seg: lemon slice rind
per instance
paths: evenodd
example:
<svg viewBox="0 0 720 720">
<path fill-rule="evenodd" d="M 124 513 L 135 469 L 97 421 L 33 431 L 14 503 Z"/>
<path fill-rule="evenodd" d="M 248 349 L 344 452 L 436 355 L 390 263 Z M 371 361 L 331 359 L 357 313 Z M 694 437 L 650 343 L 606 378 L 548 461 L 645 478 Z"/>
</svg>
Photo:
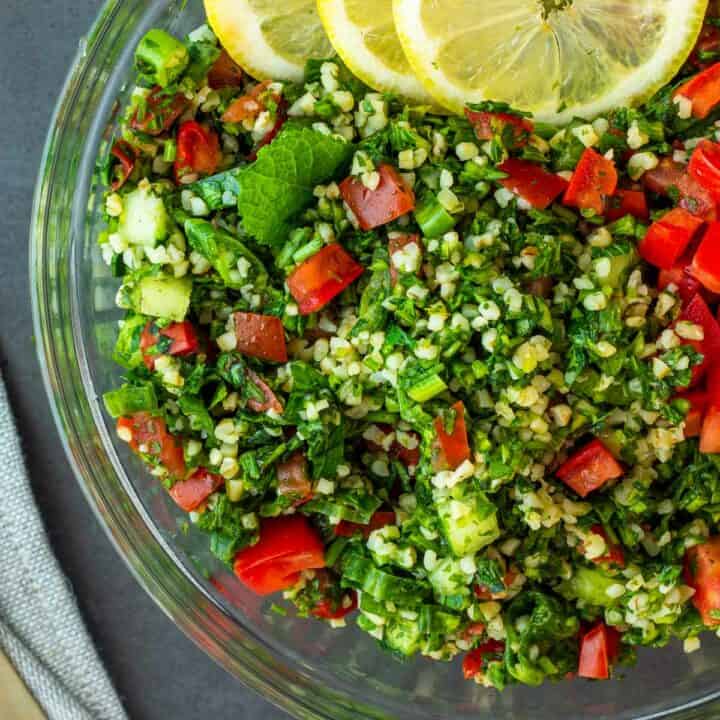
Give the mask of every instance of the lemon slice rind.
<svg viewBox="0 0 720 720">
<path fill-rule="evenodd" d="M 324 34 L 317 14 L 314 0 L 296 1 L 292 3 L 295 7 L 287 13 L 294 12 L 299 16 L 295 24 L 297 31 L 307 35 L 308 41 L 304 43 L 292 42 L 293 47 L 302 46 L 302 52 L 283 52 L 281 48 L 271 46 L 263 30 L 268 19 L 256 11 L 249 0 L 205 0 L 205 9 L 209 24 L 228 53 L 248 74 L 259 80 L 269 80 L 302 82 L 304 75 L 304 62 L 310 57 L 328 57 L 334 54 L 331 46 Z M 276 8 L 283 8 L 283 4 L 277 3 Z"/>
<path fill-rule="evenodd" d="M 399 72 L 386 63 L 375 53 L 371 51 L 364 39 L 364 33 L 368 29 L 358 27 L 349 16 L 344 0 L 317 0 L 318 12 L 326 32 L 337 53 L 353 74 L 374 90 L 396 94 L 418 104 L 428 104 L 433 102 L 432 98 L 415 76 L 409 64 L 406 72 Z M 391 0 L 379 0 L 379 6 L 387 3 L 389 19 L 392 23 Z M 397 39 L 398 47 L 391 50 L 402 52 Z"/>
<path fill-rule="evenodd" d="M 651 58 L 622 77 L 610 90 L 583 104 L 553 106 L 550 100 L 542 107 L 529 107 L 516 104 L 519 109 L 531 112 L 540 121 L 564 125 L 575 117 L 593 118 L 611 109 L 629 104 L 636 105 L 646 101 L 675 76 L 691 52 L 701 31 L 709 0 L 667 0 L 666 20 L 663 37 Z M 508 97 L 489 97 L 481 90 L 460 86 L 450 80 L 438 61 L 438 54 L 444 43 L 443 35 L 433 36 L 424 26 L 422 18 L 423 8 L 435 0 L 393 0 L 393 11 L 397 33 L 409 62 L 419 80 L 438 103 L 455 112 L 461 113 L 466 104 L 499 99 L 512 103 L 512 83 L 508 83 Z M 527 67 L 525 72 L 541 73 L 543 68 Z M 456 1 L 451 3 L 459 14 L 463 11 L 457 7 L 463 3 Z M 478 53 L 488 53 L 488 48 L 478 48 Z M 564 68 L 564 72 L 573 72 L 571 68 Z M 638 28 L 638 41 L 642 35 Z"/>
</svg>

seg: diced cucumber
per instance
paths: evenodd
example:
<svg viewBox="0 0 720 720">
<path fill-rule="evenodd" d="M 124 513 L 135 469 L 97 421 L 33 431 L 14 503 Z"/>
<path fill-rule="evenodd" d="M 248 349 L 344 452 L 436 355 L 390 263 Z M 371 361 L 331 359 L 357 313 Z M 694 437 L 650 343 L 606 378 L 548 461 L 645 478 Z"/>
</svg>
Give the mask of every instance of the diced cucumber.
<svg viewBox="0 0 720 720">
<path fill-rule="evenodd" d="M 410 656 L 417 652 L 420 648 L 422 638 L 418 622 L 413 620 L 408 620 L 401 617 L 396 617 L 386 623 L 385 627 L 384 642 L 388 648 L 405 656 Z"/>
<path fill-rule="evenodd" d="M 456 498 L 451 494 L 437 497 L 437 508 L 444 534 L 454 554 L 458 556 L 471 555 L 495 541 L 500 535 L 497 519 L 497 507 L 482 493 L 476 493 L 468 496 Z"/>
<path fill-rule="evenodd" d="M 118 232 L 131 244 L 153 247 L 160 241 L 166 239 L 168 232 L 168 215 L 162 199 L 154 194 L 149 187 L 139 187 L 123 197 L 123 210 L 119 221 Z"/>
<path fill-rule="evenodd" d="M 563 585 L 572 596 L 585 602 L 590 605 L 601 606 L 607 606 L 613 604 L 614 600 L 607 592 L 611 586 L 617 584 L 616 580 L 601 570 L 583 567 L 578 567 L 571 578 Z"/>
<path fill-rule="evenodd" d="M 457 560 L 448 557 L 438 561 L 430 573 L 429 578 L 434 590 L 437 595 L 445 596 L 468 595 L 468 576 L 459 569 Z"/>
<path fill-rule="evenodd" d="M 164 276 L 146 277 L 140 280 L 134 292 L 134 306 L 141 313 L 152 317 L 165 318 L 180 322 L 184 320 L 188 312 L 192 287 L 192 280 L 188 278 L 176 278 Z"/>
<path fill-rule="evenodd" d="M 140 315 L 129 314 L 123 322 L 118 335 L 113 355 L 113 360 L 122 366 L 128 369 L 132 369 L 139 366 L 143 363 L 143 357 L 140 348 L 140 340 L 143 330 L 147 323 L 147 318 Z"/>
<path fill-rule="evenodd" d="M 132 415 L 138 412 L 155 410 L 159 404 L 152 384 L 145 384 L 140 386 L 123 385 L 116 390 L 108 392 L 103 395 L 103 400 L 108 413 L 114 418 Z"/>
</svg>

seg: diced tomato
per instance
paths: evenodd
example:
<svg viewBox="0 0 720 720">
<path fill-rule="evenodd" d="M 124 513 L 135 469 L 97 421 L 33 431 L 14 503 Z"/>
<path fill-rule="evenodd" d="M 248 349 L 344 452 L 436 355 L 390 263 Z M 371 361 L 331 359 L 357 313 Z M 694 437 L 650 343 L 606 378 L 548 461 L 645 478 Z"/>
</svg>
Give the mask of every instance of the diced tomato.
<svg viewBox="0 0 720 720">
<path fill-rule="evenodd" d="M 364 185 L 360 179 L 351 176 L 342 181 L 340 185 L 340 191 L 343 198 L 357 218 L 361 229 L 365 231 L 384 225 L 415 209 L 415 197 L 412 189 L 408 188 L 399 173 L 392 165 L 382 164 L 376 169 L 380 177 L 380 181 L 375 190 L 371 190 Z"/>
<path fill-rule="evenodd" d="M 117 175 L 116 179 L 112 182 L 111 189 L 115 191 L 119 190 L 127 181 L 135 168 L 136 160 L 136 153 L 132 146 L 127 142 L 123 140 L 118 140 L 113 145 L 110 154 L 119 161 L 120 171 Z"/>
<path fill-rule="evenodd" d="M 393 233 L 388 242 L 388 251 L 390 259 L 390 268 L 391 280 L 394 287 L 398 278 L 398 272 L 392 261 L 392 256 L 397 252 L 412 244 L 416 244 L 421 254 L 423 248 L 418 234 L 409 234 Z"/>
<path fill-rule="evenodd" d="M 677 399 L 682 399 L 688 402 L 690 405 L 685 422 L 685 429 L 684 433 L 686 438 L 696 437 L 700 435 L 703 420 L 707 406 L 709 401 L 708 394 L 705 390 L 695 390 L 688 392 L 678 394 Z"/>
<path fill-rule="evenodd" d="M 618 176 L 614 163 L 590 148 L 586 148 L 577 167 L 574 172 L 564 196 L 563 204 L 583 210 L 593 210 L 598 217 L 604 214 L 607 199 L 616 193 Z"/>
<path fill-rule="evenodd" d="M 357 593 L 350 590 L 350 594 L 345 596 L 350 598 L 350 602 L 346 606 L 343 601 L 336 603 L 330 598 L 322 598 L 311 612 L 314 617 L 329 620 L 337 620 L 345 617 L 356 610 L 358 606 Z"/>
<path fill-rule="evenodd" d="M 342 520 L 335 526 L 334 531 L 336 536 L 351 537 L 360 532 L 366 540 L 373 531 L 396 523 L 396 516 L 394 512 L 390 511 L 376 511 L 372 517 L 368 525 L 364 525 Z"/>
<path fill-rule="evenodd" d="M 496 660 L 500 660 L 505 651 L 505 643 L 503 642 L 491 639 L 466 654 L 463 659 L 463 674 L 466 679 L 472 679 L 484 672 L 489 662 Z"/>
<path fill-rule="evenodd" d="M 182 443 L 167 431 L 167 427 L 163 418 L 153 416 L 147 412 L 138 412 L 131 416 L 119 418 L 117 424 L 118 433 L 121 437 L 127 433 L 130 437 L 129 445 L 134 451 L 155 457 L 168 471 L 173 476 L 179 479 L 184 477 L 186 470 Z"/>
<path fill-rule="evenodd" d="M 298 450 L 287 459 L 277 465 L 278 495 L 289 496 L 295 499 L 294 505 L 299 505 L 309 500 L 312 496 L 312 485 L 309 477 L 307 461 L 303 452 Z"/>
<path fill-rule="evenodd" d="M 498 181 L 504 188 L 512 192 L 537 209 L 545 209 L 551 205 L 558 196 L 565 192 L 568 187 L 568 182 L 558 175 L 547 171 L 541 166 L 535 163 L 515 158 L 510 158 L 498 166 L 499 170 L 509 176 Z"/>
<path fill-rule="evenodd" d="M 476 111 L 466 108 L 465 113 L 467 119 L 472 124 L 477 138 L 483 141 L 492 140 L 495 134 L 502 134 L 507 127 L 512 128 L 514 147 L 520 147 L 527 144 L 528 138 L 535 128 L 532 121 L 527 118 L 518 115 L 507 113 Z"/>
<path fill-rule="evenodd" d="M 258 375 L 253 370 L 248 368 L 246 372 L 249 379 L 253 384 L 263 392 L 265 400 L 261 401 L 251 398 L 247 403 L 249 408 L 255 412 L 267 412 L 269 409 L 278 414 L 283 413 L 283 407 L 275 394 L 267 383 Z"/>
<path fill-rule="evenodd" d="M 611 542 L 605 530 L 601 524 L 596 524 L 591 527 L 591 532 L 602 537 L 606 543 L 607 553 L 601 557 L 593 558 L 592 562 L 599 564 L 609 563 L 621 567 L 625 566 L 624 552 L 621 545 Z"/>
<path fill-rule="evenodd" d="M 436 432 L 439 450 L 436 464 L 438 468 L 448 468 L 453 470 L 470 458 L 471 452 L 468 440 L 464 405 L 460 400 L 451 407 L 455 412 L 455 419 L 452 432 L 447 434 L 442 416 L 435 417 L 434 426 Z"/>
<path fill-rule="evenodd" d="M 666 157 L 661 159 L 657 167 L 644 173 L 642 177 L 642 182 L 645 188 L 650 191 L 660 195 L 667 196 L 672 188 L 677 188 L 681 179 L 686 173 L 686 166 L 681 163 L 674 161 L 671 157 Z"/>
<path fill-rule="evenodd" d="M 708 140 L 702 140 L 695 149 L 690 160 L 688 169 L 691 176 L 711 194 L 715 202 L 720 202 L 720 144 L 715 143 Z"/>
<path fill-rule="evenodd" d="M 703 224 L 703 221 L 682 208 L 675 208 L 651 225 L 645 237 L 641 242 L 638 248 L 641 256 L 649 263 L 659 268 L 669 270 L 683 254 L 697 232 Z"/>
<path fill-rule="evenodd" d="M 208 85 L 213 89 L 220 89 L 230 87 L 241 87 L 244 79 L 244 73 L 242 69 L 230 56 L 224 48 L 220 55 L 211 68 L 208 74 Z"/>
<path fill-rule="evenodd" d="M 717 220 L 717 203 L 710 192 L 692 176 L 687 172 L 681 177 L 677 186 L 680 196 L 679 206 L 700 219 L 711 222 Z"/>
<path fill-rule="evenodd" d="M 609 679 L 611 666 L 619 654 L 620 634 L 615 628 L 606 626 L 601 620 L 581 638 L 578 672 L 578 676 L 590 679 L 603 680 Z"/>
<path fill-rule="evenodd" d="M 185 175 L 189 173 L 204 175 L 213 175 L 217 170 L 222 157 L 218 135 L 212 130 L 206 128 L 194 121 L 186 121 L 180 127 L 177 138 L 177 154 L 174 166 L 175 177 L 177 181 Z"/>
<path fill-rule="evenodd" d="M 705 301 L 698 293 L 688 303 L 679 316 L 678 321 L 687 321 L 703 327 L 703 340 L 694 340 L 682 339 L 682 343 L 691 345 L 695 350 L 703 355 L 702 363 L 693 367 L 690 387 L 697 385 L 713 362 L 717 363 L 720 358 L 720 326 L 712 314 Z"/>
<path fill-rule="evenodd" d="M 714 536 L 702 544 L 694 546 L 688 549 L 685 556 L 684 571 L 684 577 L 687 584 L 696 590 L 691 600 L 699 613 L 705 625 L 713 627 L 720 624 L 720 536 Z"/>
<path fill-rule="evenodd" d="M 642 190 L 634 190 L 618 189 L 612 197 L 607 201 L 607 209 L 605 214 L 607 222 L 613 222 L 625 216 L 630 215 L 642 221 L 647 221 L 649 218 L 649 212 L 646 195 Z"/>
<path fill-rule="evenodd" d="M 411 433 L 418 438 L 418 444 L 414 449 L 407 448 L 396 441 L 391 448 L 390 454 L 395 456 L 407 467 L 417 467 L 420 461 L 420 455 L 419 437 L 415 433 Z"/>
<path fill-rule="evenodd" d="M 552 292 L 554 285 L 554 281 L 552 277 L 546 276 L 547 277 L 538 278 L 531 280 L 527 283 L 527 292 L 535 297 L 548 298 Z"/>
<path fill-rule="evenodd" d="M 136 110 L 130 124 L 132 129 L 152 136 L 156 136 L 168 131 L 188 106 L 189 102 L 183 93 L 168 95 L 159 85 L 153 89 L 145 100 L 145 105 L 141 115 L 140 110 Z"/>
<path fill-rule="evenodd" d="M 284 330 L 281 319 L 276 316 L 263 315 L 254 313 L 236 312 L 234 316 L 235 326 L 235 332 L 237 343 L 236 347 L 239 352 L 249 356 L 275 362 L 286 362 L 288 358 Z"/>
<path fill-rule="evenodd" d="M 143 361 L 149 370 L 153 370 L 156 354 L 145 352 L 158 344 L 160 335 L 172 341 L 166 352 L 174 356 L 187 356 L 197 353 L 199 348 L 199 340 L 193 324 L 189 321 L 175 322 L 159 330 L 150 320 L 142 332 L 140 340 L 140 349 L 143 354 Z"/>
<path fill-rule="evenodd" d="M 706 288 L 715 293 L 720 292 L 720 223 L 710 223 L 694 256 L 691 266 L 691 274 Z"/>
<path fill-rule="evenodd" d="M 221 117 L 222 122 L 240 123 L 249 119 L 255 120 L 260 113 L 266 109 L 263 95 L 267 90 L 270 83 L 266 81 L 258 84 L 253 88 L 251 92 L 236 99 L 232 102 Z M 273 100 L 277 101 L 279 97 L 273 94 Z"/>
<path fill-rule="evenodd" d="M 170 495 L 181 508 L 187 512 L 195 510 L 214 492 L 225 484 L 222 476 L 211 473 L 203 468 L 198 468 L 189 478 L 175 482 L 169 491 Z"/>
<path fill-rule="evenodd" d="M 720 404 L 713 402 L 707 409 L 704 416 L 700 435 L 700 441 L 699 448 L 701 453 L 708 454 L 720 454 Z"/>
<path fill-rule="evenodd" d="M 692 101 L 692 114 L 695 118 L 704 119 L 720 104 L 720 63 L 716 63 L 692 78 L 676 90 L 675 97 L 682 96 Z"/>
<path fill-rule="evenodd" d="M 274 125 L 258 142 L 253 150 L 248 156 L 248 161 L 253 162 L 257 159 L 257 155 L 261 148 L 271 143 L 277 136 L 287 120 L 287 104 L 282 98 L 277 105 L 276 118 Z"/>
<path fill-rule="evenodd" d="M 623 476 L 624 472 L 622 467 L 599 439 L 595 439 L 571 456 L 556 472 L 557 477 L 583 498 L 609 481 Z"/>
<path fill-rule="evenodd" d="M 298 266 L 287 279 L 287 284 L 291 294 L 298 303 L 300 314 L 307 315 L 320 310 L 345 289 L 363 273 L 364 269 L 337 242 L 324 247 L 317 253 Z"/>
<path fill-rule="evenodd" d="M 254 545 L 239 551 L 236 555 L 234 563 L 234 572 L 241 582 L 259 595 L 266 595 L 289 588 L 296 584 L 302 571 L 325 567 L 323 542 L 319 534 L 304 516 L 298 514 L 274 518 L 262 519 L 261 524 L 259 541 Z"/>
<path fill-rule="evenodd" d="M 662 291 L 672 284 L 677 288 L 677 292 L 679 296 L 684 304 L 688 302 L 700 291 L 702 286 L 695 278 L 690 275 L 690 260 L 681 259 L 674 264 L 672 268 L 665 270 L 660 270 L 658 277 L 658 289 Z"/>
</svg>

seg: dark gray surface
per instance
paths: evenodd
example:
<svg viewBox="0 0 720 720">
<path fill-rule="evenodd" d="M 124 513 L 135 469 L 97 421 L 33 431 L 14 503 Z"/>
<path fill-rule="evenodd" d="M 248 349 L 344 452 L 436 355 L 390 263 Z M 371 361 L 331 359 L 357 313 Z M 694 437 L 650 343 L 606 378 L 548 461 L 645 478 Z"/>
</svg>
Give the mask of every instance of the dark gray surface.
<svg viewBox="0 0 720 720">
<path fill-rule="evenodd" d="M 27 270 L 27 238 L 33 188 L 50 115 L 81 35 L 88 30 L 101 4 L 100 0 L 0 0 L 0 195 L 3 207 L 0 217 L 0 365 L 17 418 L 34 489 L 57 555 L 73 586 L 86 621 L 132 720 L 193 720 L 207 717 L 262 720 L 280 720 L 288 717 L 239 684 L 217 666 L 173 626 L 135 582 L 105 536 L 81 494 L 65 458 L 50 413 L 42 385 L 33 342 Z"/>
</svg>

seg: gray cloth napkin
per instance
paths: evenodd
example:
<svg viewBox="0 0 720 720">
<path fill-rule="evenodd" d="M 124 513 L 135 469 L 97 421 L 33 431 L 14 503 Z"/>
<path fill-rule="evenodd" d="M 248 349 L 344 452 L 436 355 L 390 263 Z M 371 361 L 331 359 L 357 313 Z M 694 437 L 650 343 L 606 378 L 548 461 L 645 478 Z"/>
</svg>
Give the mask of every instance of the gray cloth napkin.
<svg viewBox="0 0 720 720">
<path fill-rule="evenodd" d="M 50 720 L 126 720 L 126 715 L 84 625 L 70 587 L 53 554 L 32 494 L 6 392 L 0 377 L 0 484 L 3 490 L 0 505 L 0 648 L 7 655 Z"/>
</svg>

